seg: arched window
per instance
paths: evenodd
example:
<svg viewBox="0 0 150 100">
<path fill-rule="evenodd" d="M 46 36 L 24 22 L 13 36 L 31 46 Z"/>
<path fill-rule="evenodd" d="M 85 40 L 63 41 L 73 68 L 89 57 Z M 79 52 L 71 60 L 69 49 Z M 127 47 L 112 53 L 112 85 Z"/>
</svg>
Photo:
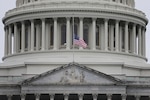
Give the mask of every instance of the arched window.
<svg viewBox="0 0 150 100">
<path fill-rule="evenodd" d="M 64 23 L 61 27 L 61 45 L 64 45 L 66 42 L 66 25 Z"/>
<path fill-rule="evenodd" d="M 89 27 L 86 23 L 83 28 L 83 38 L 86 43 L 87 45 L 88 43 L 88 39 L 89 31 Z"/>
</svg>

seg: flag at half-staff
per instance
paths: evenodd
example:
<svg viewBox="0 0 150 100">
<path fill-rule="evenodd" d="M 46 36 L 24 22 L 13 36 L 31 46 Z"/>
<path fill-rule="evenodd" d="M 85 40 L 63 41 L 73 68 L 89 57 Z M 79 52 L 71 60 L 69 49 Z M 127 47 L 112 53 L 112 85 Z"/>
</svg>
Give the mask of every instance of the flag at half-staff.
<svg viewBox="0 0 150 100">
<path fill-rule="evenodd" d="M 74 45 L 75 45 L 85 48 L 87 47 L 87 45 L 83 39 L 78 37 L 75 33 L 74 36 Z"/>
</svg>

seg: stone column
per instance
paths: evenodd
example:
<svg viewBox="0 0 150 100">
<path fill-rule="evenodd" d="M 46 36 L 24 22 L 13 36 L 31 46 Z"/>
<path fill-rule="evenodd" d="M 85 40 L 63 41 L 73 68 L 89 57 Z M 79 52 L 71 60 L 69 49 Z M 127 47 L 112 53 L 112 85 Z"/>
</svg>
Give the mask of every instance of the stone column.
<svg viewBox="0 0 150 100">
<path fill-rule="evenodd" d="M 50 45 L 50 24 L 48 23 L 46 23 L 46 37 L 45 35 L 46 41 L 46 47 L 45 45 L 46 50 L 48 50 Z"/>
<path fill-rule="evenodd" d="M 42 21 L 42 43 L 41 50 L 44 51 L 45 49 L 45 19 L 41 19 Z M 47 40 L 47 42 L 48 42 L 48 41 Z"/>
<path fill-rule="evenodd" d="M 96 48 L 96 18 L 92 18 L 92 48 L 90 49 L 95 50 Z"/>
<path fill-rule="evenodd" d="M 70 29 L 70 18 L 68 17 L 65 19 L 67 20 L 66 25 L 67 23 L 66 28 L 66 49 L 69 50 L 70 50 L 70 44 L 71 44 L 70 40 L 71 36 Z"/>
<path fill-rule="evenodd" d="M 9 40 L 8 45 L 8 53 L 9 55 L 12 54 L 12 33 L 11 29 L 12 31 L 10 24 L 9 26 L 9 31 L 8 42 Z"/>
<path fill-rule="evenodd" d="M 50 100 L 54 100 L 54 96 L 56 96 L 54 94 L 50 94 Z"/>
<path fill-rule="evenodd" d="M 79 100 L 83 100 L 83 94 L 78 94 L 79 98 Z"/>
<path fill-rule="evenodd" d="M 107 94 L 107 100 L 111 100 L 112 99 L 112 95 L 111 94 Z"/>
<path fill-rule="evenodd" d="M 136 95 L 138 96 L 135 96 L 136 100 L 140 100 L 140 96 Z"/>
<path fill-rule="evenodd" d="M 108 19 L 104 19 L 104 27 L 105 31 L 104 36 L 104 50 L 107 51 L 108 51 Z"/>
<path fill-rule="evenodd" d="M 93 96 L 93 100 L 97 100 L 98 95 L 96 94 L 92 94 Z"/>
<path fill-rule="evenodd" d="M 122 0 L 123 4 L 126 4 L 126 0 Z"/>
<path fill-rule="evenodd" d="M 83 39 L 83 18 L 79 18 L 80 22 L 79 20 L 79 28 L 80 26 L 79 31 L 79 37 Z M 84 48 L 80 47 L 79 47 L 80 50 Z"/>
<path fill-rule="evenodd" d="M 28 26 L 28 51 L 30 51 L 31 47 L 31 26 Z"/>
<path fill-rule="evenodd" d="M 128 38 L 128 22 L 125 22 L 125 52 L 128 53 L 128 41 L 129 43 Z"/>
<path fill-rule="evenodd" d="M 145 32 L 145 28 L 143 28 L 142 31 L 142 37 L 143 39 L 142 44 L 143 48 L 142 51 L 143 49 L 142 53 L 145 58 L 146 54 L 146 37 Z"/>
<path fill-rule="evenodd" d="M 141 45 L 141 26 L 139 26 L 138 33 L 138 54 L 141 55 L 141 48 L 142 50 Z"/>
<path fill-rule="evenodd" d="M 135 55 L 136 51 L 135 48 L 136 50 L 136 45 L 135 47 L 136 43 L 136 24 L 133 24 L 133 30 L 132 35 L 133 33 L 132 37 L 133 35 L 132 42 L 132 53 L 134 53 Z"/>
<path fill-rule="evenodd" d="M 23 20 L 21 23 L 21 52 L 24 52 L 25 50 L 25 22 Z"/>
<path fill-rule="evenodd" d="M 16 46 L 17 42 L 17 23 L 14 23 L 14 44 L 13 51 L 14 55 L 16 52 L 17 46 L 16 48 L 17 44 Z"/>
<path fill-rule="evenodd" d="M 4 54 L 5 56 L 8 55 L 8 29 L 6 25 L 5 30 L 5 43 Z"/>
<path fill-rule="evenodd" d="M 41 42 L 40 37 L 40 25 L 38 23 L 36 26 L 36 50 L 38 51 L 40 48 L 40 40 Z"/>
<path fill-rule="evenodd" d="M 58 38 L 57 33 L 57 28 L 58 30 L 57 25 L 57 18 L 54 18 L 54 39 L 53 37 L 54 43 L 53 41 L 54 45 L 53 50 L 57 50 L 58 48 L 58 43 L 57 40 L 58 42 L 57 38 L 58 40 L 57 36 Z"/>
<path fill-rule="evenodd" d="M 34 20 L 31 20 L 31 51 L 34 51 Z"/>
<path fill-rule="evenodd" d="M 12 95 L 7 95 L 7 100 L 12 100 Z"/>
<path fill-rule="evenodd" d="M 121 97 L 122 95 L 122 100 L 126 100 L 126 96 L 127 98 L 126 94 L 122 94 Z"/>
<path fill-rule="evenodd" d="M 69 94 L 64 94 L 64 100 L 68 100 L 69 98 Z"/>
<path fill-rule="evenodd" d="M 119 20 L 116 20 L 115 29 L 115 51 L 118 52 L 119 50 Z"/>
<path fill-rule="evenodd" d="M 122 34 L 123 30 L 122 32 L 122 26 L 120 26 L 119 31 L 120 29 L 119 33 L 120 31 L 120 41 L 119 39 L 120 43 L 119 41 L 120 44 L 119 49 L 121 53 L 122 51 L 122 40 L 123 42 L 122 38 L 123 32 Z"/>
<path fill-rule="evenodd" d="M 101 35 L 100 42 L 100 46 L 101 50 L 104 50 L 104 32 L 105 34 L 104 29 L 104 24 L 102 22 L 100 25 L 100 37 Z"/>
<path fill-rule="evenodd" d="M 40 94 L 35 94 L 35 100 L 40 100 Z"/>
<path fill-rule="evenodd" d="M 27 95 L 23 94 L 21 96 L 21 100 L 25 100 L 25 96 Z"/>
<path fill-rule="evenodd" d="M 110 42 L 111 40 L 110 45 L 110 50 L 113 51 L 114 51 L 114 25 L 111 25 L 110 28 L 110 33 L 111 31 L 110 38 Z"/>
</svg>

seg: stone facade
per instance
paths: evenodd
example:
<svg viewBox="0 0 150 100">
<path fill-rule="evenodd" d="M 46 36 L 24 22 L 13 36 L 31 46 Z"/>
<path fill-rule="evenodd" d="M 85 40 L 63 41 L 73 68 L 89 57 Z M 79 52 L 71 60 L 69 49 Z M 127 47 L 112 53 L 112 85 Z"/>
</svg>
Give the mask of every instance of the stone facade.
<svg viewBox="0 0 150 100">
<path fill-rule="evenodd" d="M 0 100 L 55 100 L 59 99 L 64 100 L 118 100 L 149 100 L 150 88 L 150 66 L 147 62 L 145 50 L 146 50 L 145 42 L 146 36 L 146 26 L 148 21 L 144 13 L 134 8 L 135 4 L 134 0 L 57 0 L 16 0 L 16 8 L 8 11 L 3 19 L 5 27 L 5 53 L 3 58 L 3 63 L 0 64 Z M 84 48 L 73 45 L 73 33 L 83 39 L 88 47 Z"/>
</svg>

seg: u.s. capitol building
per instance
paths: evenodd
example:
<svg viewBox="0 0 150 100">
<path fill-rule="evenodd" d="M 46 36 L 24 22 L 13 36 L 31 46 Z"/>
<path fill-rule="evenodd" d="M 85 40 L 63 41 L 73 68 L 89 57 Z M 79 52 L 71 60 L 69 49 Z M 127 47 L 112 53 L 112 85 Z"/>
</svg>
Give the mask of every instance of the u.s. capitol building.
<svg viewBox="0 0 150 100">
<path fill-rule="evenodd" d="M 3 58 L 3 63 L 0 64 L 0 100 L 150 100 L 150 64 L 147 64 L 145 38 L 146 40 L 146 26 L 148 21 L 144 13 L 136 9 L 135 9 L 135 0 L 16 0 L 16 8 L 7 11 L 3 19 L 5 34 L 5 53 Z M 86 42 L 87 47 L 85 48 L 73 45 L 73 33 L 76 34 Z"/>
</svg>

